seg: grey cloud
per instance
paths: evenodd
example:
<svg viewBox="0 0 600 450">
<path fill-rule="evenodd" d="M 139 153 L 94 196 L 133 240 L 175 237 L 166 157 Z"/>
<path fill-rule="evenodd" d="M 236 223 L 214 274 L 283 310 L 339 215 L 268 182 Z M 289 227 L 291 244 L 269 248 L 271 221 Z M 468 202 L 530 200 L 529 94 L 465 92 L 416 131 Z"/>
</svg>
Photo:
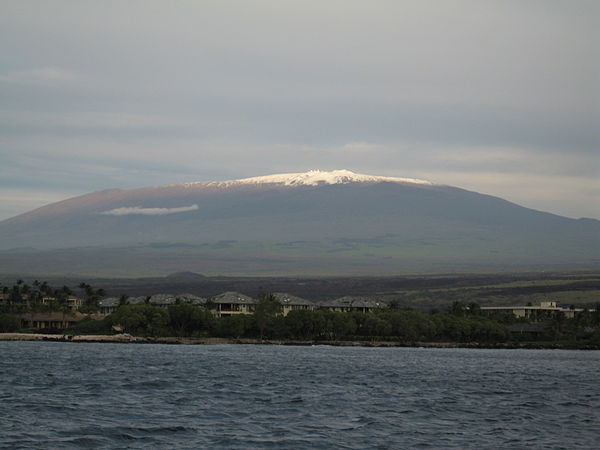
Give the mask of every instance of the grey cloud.
<svg viewBox="0 0 600 450">
<path fill-rule="evenodd" d="M 432 3 L 418 1 L 186 2 L 136 1 L 124 3 L 56 1 L 49 5 L 15 0 L 3 2 L 0 24 L 0 50 L 4 56 L 0 79 L 0 185 L 78 191 L 240 177 L 277 172 L 340 168 L 385 175 L 427 178 L 428 174 L 462 186 L 478 178 L 480 191 L 509 192 L 493 179 L 552 184 L 555 179 L 569 192 L 583 192 L 577 207 L 558 196 L 554 210 L 594 210 L 584 189 L 598 177 L 599 114 L 598 1 L 453 1 Z M 531 205 L 537 194 L 545 206 L 550 202 L 540 193 L 527 197 Z"/>
<path fill-rule="evenodd" d="M 269 127 L 279 129 L 278 139 L 348 140 L 344 133 L 354 130 L 364 140 L 397 138 L 411 132 L 411 138 L 496 143 L 501 137 L 528 145 L 548 146 L 557 137 L 569 142 L 574 151 L 593 142 L 593 121 L 585 119 L 598 112 L 591 94 L 597 82 L 592 76 L 598 65 L 592 54 L 593 4 L 582 2 L 568 9 L 562 2 L 544 6 L 456 1 L 452 7 L 426 6 L 417 2 L 382 2 L 371 7 L 355 2 L 325 6 L 292 4 L 286 7 L 258 3 L 250 9 L 240 3 L 222 6 L 211 4 L 166 7 L 150 2 L 145 9 L 139 4 L 122 9 L 117 17 L 109 7 L 69 4 L 74 21 L 60 12 L 50 10 L 42 23 L 26 22 L 23 13 L 4 24 L 17 34 L 21 25 L 32 29 L 33 37 L 26 38 L 21 48 L 32 52 L 42 45 L 52 59 L 72 67 L 74 59 L 64 60 L 64 54 L 78 55 L 77 68 L 88 76 L 87 90 L 79 88 L 70 96 L 61 91 L 29 93 L 17 92 L 15 102 L 25 99 L 40 108 L 50 103 L 57 109 L 66 104 L 85 111 L 86 107 L 160 111 L 197 117 L 200 123 L 223 115 L 230 127 L 216 125 L 194 131 L 221 135 L 241 128 L 240 138 L 264 139 Z M 267 124 L 256 136 L 252 132 L 257 117 Z M 128 18 L 136 14 L 138 27 L 130 27 Z M 332 123 L 328 128 L 318 127 L 323 120 Z M 299 125 L 286 134 L 293 122 Z M 78 40 L 68 38 L 77 32 Z"/>
<path fill-rule="evenodd" d="M 0 74 L 0 83 L 33 84 L 60 83 L 71 82 L 76 78 L 74 74 L 64 70 L 54 67 L 42 67 L 26 70 L 16 71 Z"/>
</svg>

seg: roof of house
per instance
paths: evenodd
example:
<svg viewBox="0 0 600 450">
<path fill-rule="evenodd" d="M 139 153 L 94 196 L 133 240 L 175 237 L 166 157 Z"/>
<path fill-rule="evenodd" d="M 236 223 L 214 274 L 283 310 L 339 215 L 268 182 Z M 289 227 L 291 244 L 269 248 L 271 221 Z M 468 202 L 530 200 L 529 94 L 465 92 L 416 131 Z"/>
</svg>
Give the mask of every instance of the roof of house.
<svg viewBox="0 0 600 450">
<path fill-rule="evenodd" d="M 560 307 L 547 307 L 537 305 L 539 306 L 492 306 L 482 307 L 479 309 L 486 310 L 532 310 L 553 311 L 561 311 L 567 309 Z"/>
<path fill-rule="evenodd" d="M 309 300 L 302 298 L 286 293 L 274 293 L 273 296 L 283 305 L 290 305 L 309 306 L 313 306 L 316 304 Z"/>
<path fill-rule="evenodd" d="M 171 305 L 176 304 L 177 300 L 175 296 L 171 294 L 155 294 L 150 297 L 149 302 L 150 304 L 155 305 Z"/>
<path fill-rule="evenodd" d="M 256 300 L 246 295 L 236 292 L 229 291 L 217 295 L 211 298 L 214 303 L 223 304 L 256 304 L 257 302 Z"/>
<path fill-rule="evenodd" d="M 116 297 L 108 297 L 98 301 L 98 305 L 101 307 L 115 307 L 119 306 L 120 302 L 120 299 Z"/>
<path fill-rule="evenodd" d="M 138 296 L 140 297 L 131 297 L 127 298 L 126 303 L 129 304 L 133 305 L 143 303 L 145 303 L 147 297 L 143 296 Z"/>
<path fill-rule="evenodd" d="M 330 307 L 362 308 L 382 308 L 387 306 L 386 303 L 378 299 L 370 297 L 354 296 L 346 296 L 334 299 L 321 303 L 321 306 Z"/>
<path fill-rule="evenodd" d="M 185 303 L 190 303 L 193 305 L 202 305 L 206 304 L 207 299 L 202 297 L 197 296 L 189 293 L 181 293 L 176 296 L 179 300 Z"/>
<path fill-rule="evenodd" d="M 582 308 L 565 307 L 561 306 L 544 306 L 538 305 L 536 306 L 485 306 L 480 308 L 481 310 L 498 311 L 510 311 L 519 310 L 526 311 L 524 310 L 533 311 L 548 311 L 567 312 L 571 311 L 578 312 L 586 311 Z"/>
</svg>

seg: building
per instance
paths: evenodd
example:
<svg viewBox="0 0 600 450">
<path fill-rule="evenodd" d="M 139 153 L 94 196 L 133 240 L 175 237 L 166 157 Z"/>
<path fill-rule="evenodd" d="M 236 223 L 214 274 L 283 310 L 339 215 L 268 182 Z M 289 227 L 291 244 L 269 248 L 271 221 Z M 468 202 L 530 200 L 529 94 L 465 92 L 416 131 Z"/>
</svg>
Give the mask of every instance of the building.
<svg viewBox="0 0 600 450">
<path fill-rule="evenodd" d="M 540 302 L 539 306 L 500 306 L 480 307 L 481 311 L 487 311 L 491 313 L 497 313 L 512 314 L 518 318 L 526 318 L 535 321 L 545 320 L 550 319 L 558 315 L 562 315 L 566 318 L 574 318 L 576 314 L 588 311 L 594 311 L 593 309 L 573 308 L 566 308 L 557 305 L 557 302 L 551 301 Z"/>
<path fill-rule="evenodd" d="M 73 296 L 69 296 L 66 300 L 67 305 L 71 310 L 72 311 L 77 311 L 83 304 L 83 299 Z"/>
<path fill-rule="evenodd" d="M 131 305 L 142 304 L 147 303 L 147 301 L 149 297 L 144 296 L 141 296 L 137 297 L 130 297 L 126 299 L 126 304 Z"/>
<path fill-rule="evenodd" d="M 116 297 L 110 297 L 99 300 L 98 304 L 99 308 L 101 314 L 106 315 L 113 313 L 119 308 L 120 304 L 120 299 Z"/>
<path fill-rule="evenodd" d="M 77 311 L 83 304 L 83 299 L 70 295 L 65 300 L 66 306 L 72 311 Z M 56 302 L 59 300 L 55 297 L 51 296 L 44 296 L 41 300 L 41 304 L 48 305 L 54 302 Z"/>
<path fill-rule="evenodd" d="M 21 322 L 21 328 L 26 329 L 34 329 L 38 330 L 47 329 L 64 329 L 74 325 L 88 316 L 86 316 L 78 312 L 71 313 L 59 312 L 48 312 L 46 313 L 29 313 L 21 314 L 17 316 Z"/>
<path fill-rule="evenodd" d="M 195 295 L 188 293 L 181 293 L 183 294 L 179 294 L 175 297 L 182 303 L 186 303 L 190 304 L 194 306 L 205 306 L 207 301 L 207 299 L 202 297 L 199 297 Z"/>
<path fill-rule="evenodd" d="M 285 293 L 274 293 L 273 295 L 282 306 L 282 315 L 286 316 L 290 311 L 297 310 L 313 310 L 317 307 L 315 303 L 309 300 L 305 299 Z"/>
<path fill-rule="evenodd" d="M 240 314 L 250 314 L 254 313 L 257 302 L 255 299 L 238 292 L 233 292 L 229 291 L 210 298 L 209 301 L 215 305 L 215 314 L 219 317 L 230 316 Z"/>
<path fill-rule="evenodd" d="M 373 311 L 381 308 L 385 308 L 387 304 L 371 297 L 349 296 L 345 296 L 343 297 L 327 301 L 320 304 L 321 308 L 337 312 L 362 312 L 364 313 Z"/>
<path fill-rule="evenodd" d="M 154 306 L 167 307 L 171 305 L 180 304 L 191 304 L 195 306 L 204 306 L 206 303 L 206 298 L 199 297 L 192 294 L 186 293 L 172 295 L 174 294 L 156 294 L 152 296 L 148 299 L 148 303 Z"/>
<path fill-rule="evenodd" d="M 177 303 L 177 299 L 174 295 L 170 294 L 155 294 L 150 297 L 148 303 L 154 306 L 166 307 L 170 305 L 174 305 Z"/>
</svg>

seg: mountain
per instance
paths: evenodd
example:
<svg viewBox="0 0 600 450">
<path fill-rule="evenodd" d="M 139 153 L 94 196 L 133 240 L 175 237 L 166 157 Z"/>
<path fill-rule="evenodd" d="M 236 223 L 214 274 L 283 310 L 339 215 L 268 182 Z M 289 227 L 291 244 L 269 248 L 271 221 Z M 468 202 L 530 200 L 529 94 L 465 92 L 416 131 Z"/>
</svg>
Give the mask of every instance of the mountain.
<svg viewBox="0 0 600 450">
<path fill-rule="evenodd" d="M 346 170 L 273 175 L 220 182 L 200 182 L 127 190 L 112 189 L 93 193 L 58 202 L 0 222 L 0 272 L 54 273 L 58 271 L 73 273 L 140 275 L 190 271 L 211 274 L 376 274 L 403 271 L 438 271 L 589 268 L 600 266 L 600 221 L 571 219 L 522 207 L 499 198 L 421 180 L 356 174 Z"/>
</svg>

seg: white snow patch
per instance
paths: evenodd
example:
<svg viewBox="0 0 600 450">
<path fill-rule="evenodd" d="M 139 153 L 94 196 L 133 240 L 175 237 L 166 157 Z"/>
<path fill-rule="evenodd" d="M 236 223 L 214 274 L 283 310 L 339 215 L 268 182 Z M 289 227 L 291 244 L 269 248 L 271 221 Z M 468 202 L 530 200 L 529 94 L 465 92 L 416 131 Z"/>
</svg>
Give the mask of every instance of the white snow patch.
<svg viewBox="0 0 600 450">
<path fill-rule="evenodd" d="M 162 215 L 173 214 L 192 211 L 199 209 L 197 204 L 193 204 L 195 205 L 181 207 L 171 208 L 146 208 L 138 206 L 132 207 L 122 207 L 106 211 L 101 212 L 100 214 L 107 215 L 122 216 L 127 215 Z"/>
<path fill-rule="evenodd" d="M 337 170 L 329 171 L 311 170 L 311 171 L 300 173 L 289 173 L 268 175 L 220 182 L 202 182 L 184 183 L 184 186 L 189 187 L 197 185 L 202 185 L 220 187 L 227 187 L 246 184 L 278 184 L 288 186 L 312 186 L 332 184 L 367 183 L 389 182 L 402 183 L 408 183 L 426 185 L 434 185 L 430 181 L 411 178 L 390 177 L 359 174 L 346 170 Z"/>
</svg>

